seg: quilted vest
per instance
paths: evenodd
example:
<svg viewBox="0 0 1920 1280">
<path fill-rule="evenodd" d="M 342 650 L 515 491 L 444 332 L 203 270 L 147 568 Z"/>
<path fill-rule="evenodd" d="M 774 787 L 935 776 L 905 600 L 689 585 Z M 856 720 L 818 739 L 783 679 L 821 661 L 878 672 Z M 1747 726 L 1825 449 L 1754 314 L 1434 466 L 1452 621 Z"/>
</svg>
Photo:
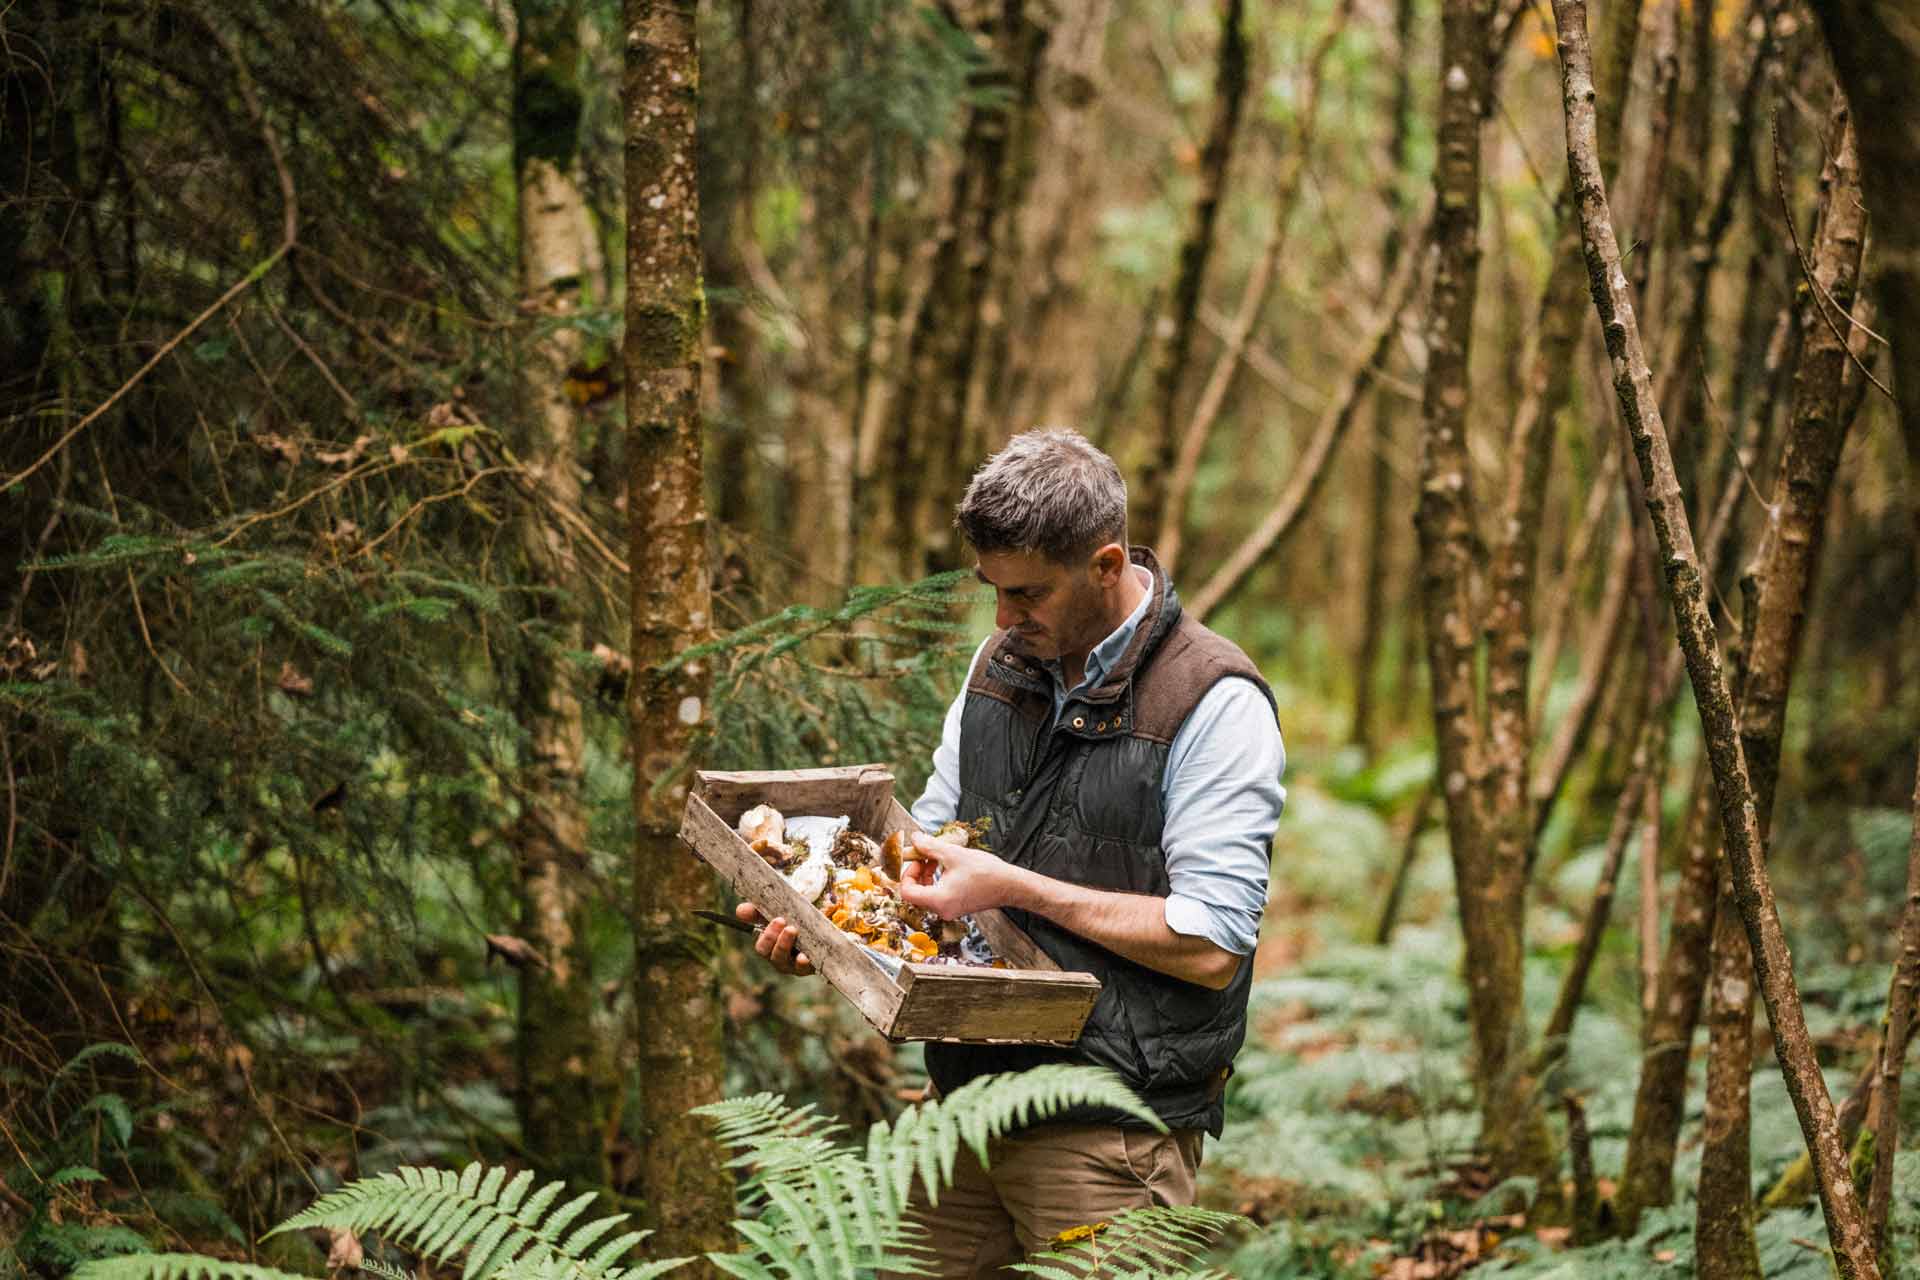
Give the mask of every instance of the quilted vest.
<svg viewBox="0 0 1920 1280">
<path fill-rule="evenodd" d="M 988 844 L 999 857 L 1048 876 L 1105 890 L 1167 896 L 1170 886 L 1163 849 L 1163 778 L 1173 737 L 1210 688 L 1223 677 L 1247 677 L 1273 702 L 1273 693 L 1241 649 L 1183 613 L 1173 589 L 1150 551 L 1135 547 L 1131 558 L 1154 576 L 1150 602 L 1130 645 L 1099 686 L 1071 696 L 1054 720 L 1051 675 L 1010 646 L 1005 631 L 992 637 L 967 686 L 960 733 L 959 817 L 990 820 Z M 1033 914 L 1011 909 L 1006 914 L 1065 970 L 1093 973 L 1104 985 L 1076 1046 L 928 1044 L 928 1071 L 943 1094 L 983 1074 L 1023 1070 L 1049 1061 L 1091 1064 L 1114 1070 L 1170 1128 L 1203 1128 L 1217 1137 L 1223 1124 L 1222 1092 L 1229 1065 L 1243 1042 L 1253 964 L 1248 956 L 1227 988 L 1216 992 L 1139 965 Z M 1082 1109 L 1054 1117 L 1061 1123 L 1123 1123 L 1119 1113 Z"/>
</svg>

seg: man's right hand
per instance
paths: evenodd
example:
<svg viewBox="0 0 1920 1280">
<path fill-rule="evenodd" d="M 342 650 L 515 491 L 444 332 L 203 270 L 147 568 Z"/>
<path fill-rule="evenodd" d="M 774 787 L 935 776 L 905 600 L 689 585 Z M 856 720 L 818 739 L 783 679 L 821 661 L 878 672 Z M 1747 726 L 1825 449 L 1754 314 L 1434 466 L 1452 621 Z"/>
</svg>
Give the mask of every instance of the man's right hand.
<svg viewBox="0 0 1920 1280">
<path fill-rule="evenodd" d="M 782 918 L 777 917 L 767 922 L 755 939 L 754 950 L 778 971 L 791 976 L 811 976 L 815 971 L 809 956 L 796 949 L 800 936 L 798 930 Z M 759 925 L 765 920 L 758 907 L 749 901 L 736 906 L 736 916 L 745 923 Z"/>
</svg>

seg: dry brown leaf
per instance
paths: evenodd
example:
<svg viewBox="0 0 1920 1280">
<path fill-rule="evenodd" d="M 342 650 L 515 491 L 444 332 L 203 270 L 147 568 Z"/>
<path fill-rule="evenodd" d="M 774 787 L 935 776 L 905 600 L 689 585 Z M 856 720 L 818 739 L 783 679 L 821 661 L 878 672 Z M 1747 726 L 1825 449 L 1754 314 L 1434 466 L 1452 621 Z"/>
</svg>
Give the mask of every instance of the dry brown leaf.
<svg viewBox="0 0 1920 1280">
<path fill-rule="evenodd" d="M 373 439 L 371 435 L 360 435 L 347 448 L 335 451 L 315 451 L 315 460 L 325 464 L 351 466 L 363 456 Z"/>
<path fill-rule="evenodd" d="M 300 440 L 275 433 L 261 433 L 253 437 L 254 442 L 272 457 L 290 464 L 298 464 L 303 456 L 304 448 Z"/>
<path fill-rule="evenodd" d="M 290 661 L 284 661 L 278 676 L 277 685 L 280 690 L 292 696 L 305 697 L 311 696 L 314 690 L 313 680 L 301 673 Z"/>
<path fill-rule="evenodd" d="M 330 1233 L 330 1247 L 326 1264 L 329 1271 L 344 1269 L 356 1269 L 360 1267 L 364 1254 L 363 1248 L 354 1232 L 334 1228 Z"/>
</svg>

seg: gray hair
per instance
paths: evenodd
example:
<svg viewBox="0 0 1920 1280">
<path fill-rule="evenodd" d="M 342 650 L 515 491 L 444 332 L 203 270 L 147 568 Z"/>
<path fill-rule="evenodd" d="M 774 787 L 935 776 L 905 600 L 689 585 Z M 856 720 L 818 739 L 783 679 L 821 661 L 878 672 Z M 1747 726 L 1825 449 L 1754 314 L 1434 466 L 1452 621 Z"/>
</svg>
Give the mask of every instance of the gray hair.
<svg viewBox="0 0 1920 1280">
<path fill-rule="evenodd" d="M 1068 564 L 1110 542 L 1126 543 L 1127 488 L 1115 461 L 1076 431 L 1066 428 L 1032 430 L 1016 436 L 983 463 L 974 474 L 956 510 L 955 525 L 976 553 L 1039 553 L 1058 563 Z"/>
</svg>

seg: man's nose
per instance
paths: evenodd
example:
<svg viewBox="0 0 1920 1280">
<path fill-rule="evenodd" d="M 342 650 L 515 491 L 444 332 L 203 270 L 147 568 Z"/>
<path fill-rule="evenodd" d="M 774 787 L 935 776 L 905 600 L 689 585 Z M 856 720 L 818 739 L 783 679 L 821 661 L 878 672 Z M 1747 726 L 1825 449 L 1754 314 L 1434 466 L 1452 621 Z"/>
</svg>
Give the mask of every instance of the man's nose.
<svg viewBox="0 0 1920 1280">
<path fill-rule="evenodd" d="M 1000 629 L 1011 629 L 1023 621 L 1023 614 L 1016 604 L 1001 595 L 996 601 L 996 627 Z"/>
</svg>

